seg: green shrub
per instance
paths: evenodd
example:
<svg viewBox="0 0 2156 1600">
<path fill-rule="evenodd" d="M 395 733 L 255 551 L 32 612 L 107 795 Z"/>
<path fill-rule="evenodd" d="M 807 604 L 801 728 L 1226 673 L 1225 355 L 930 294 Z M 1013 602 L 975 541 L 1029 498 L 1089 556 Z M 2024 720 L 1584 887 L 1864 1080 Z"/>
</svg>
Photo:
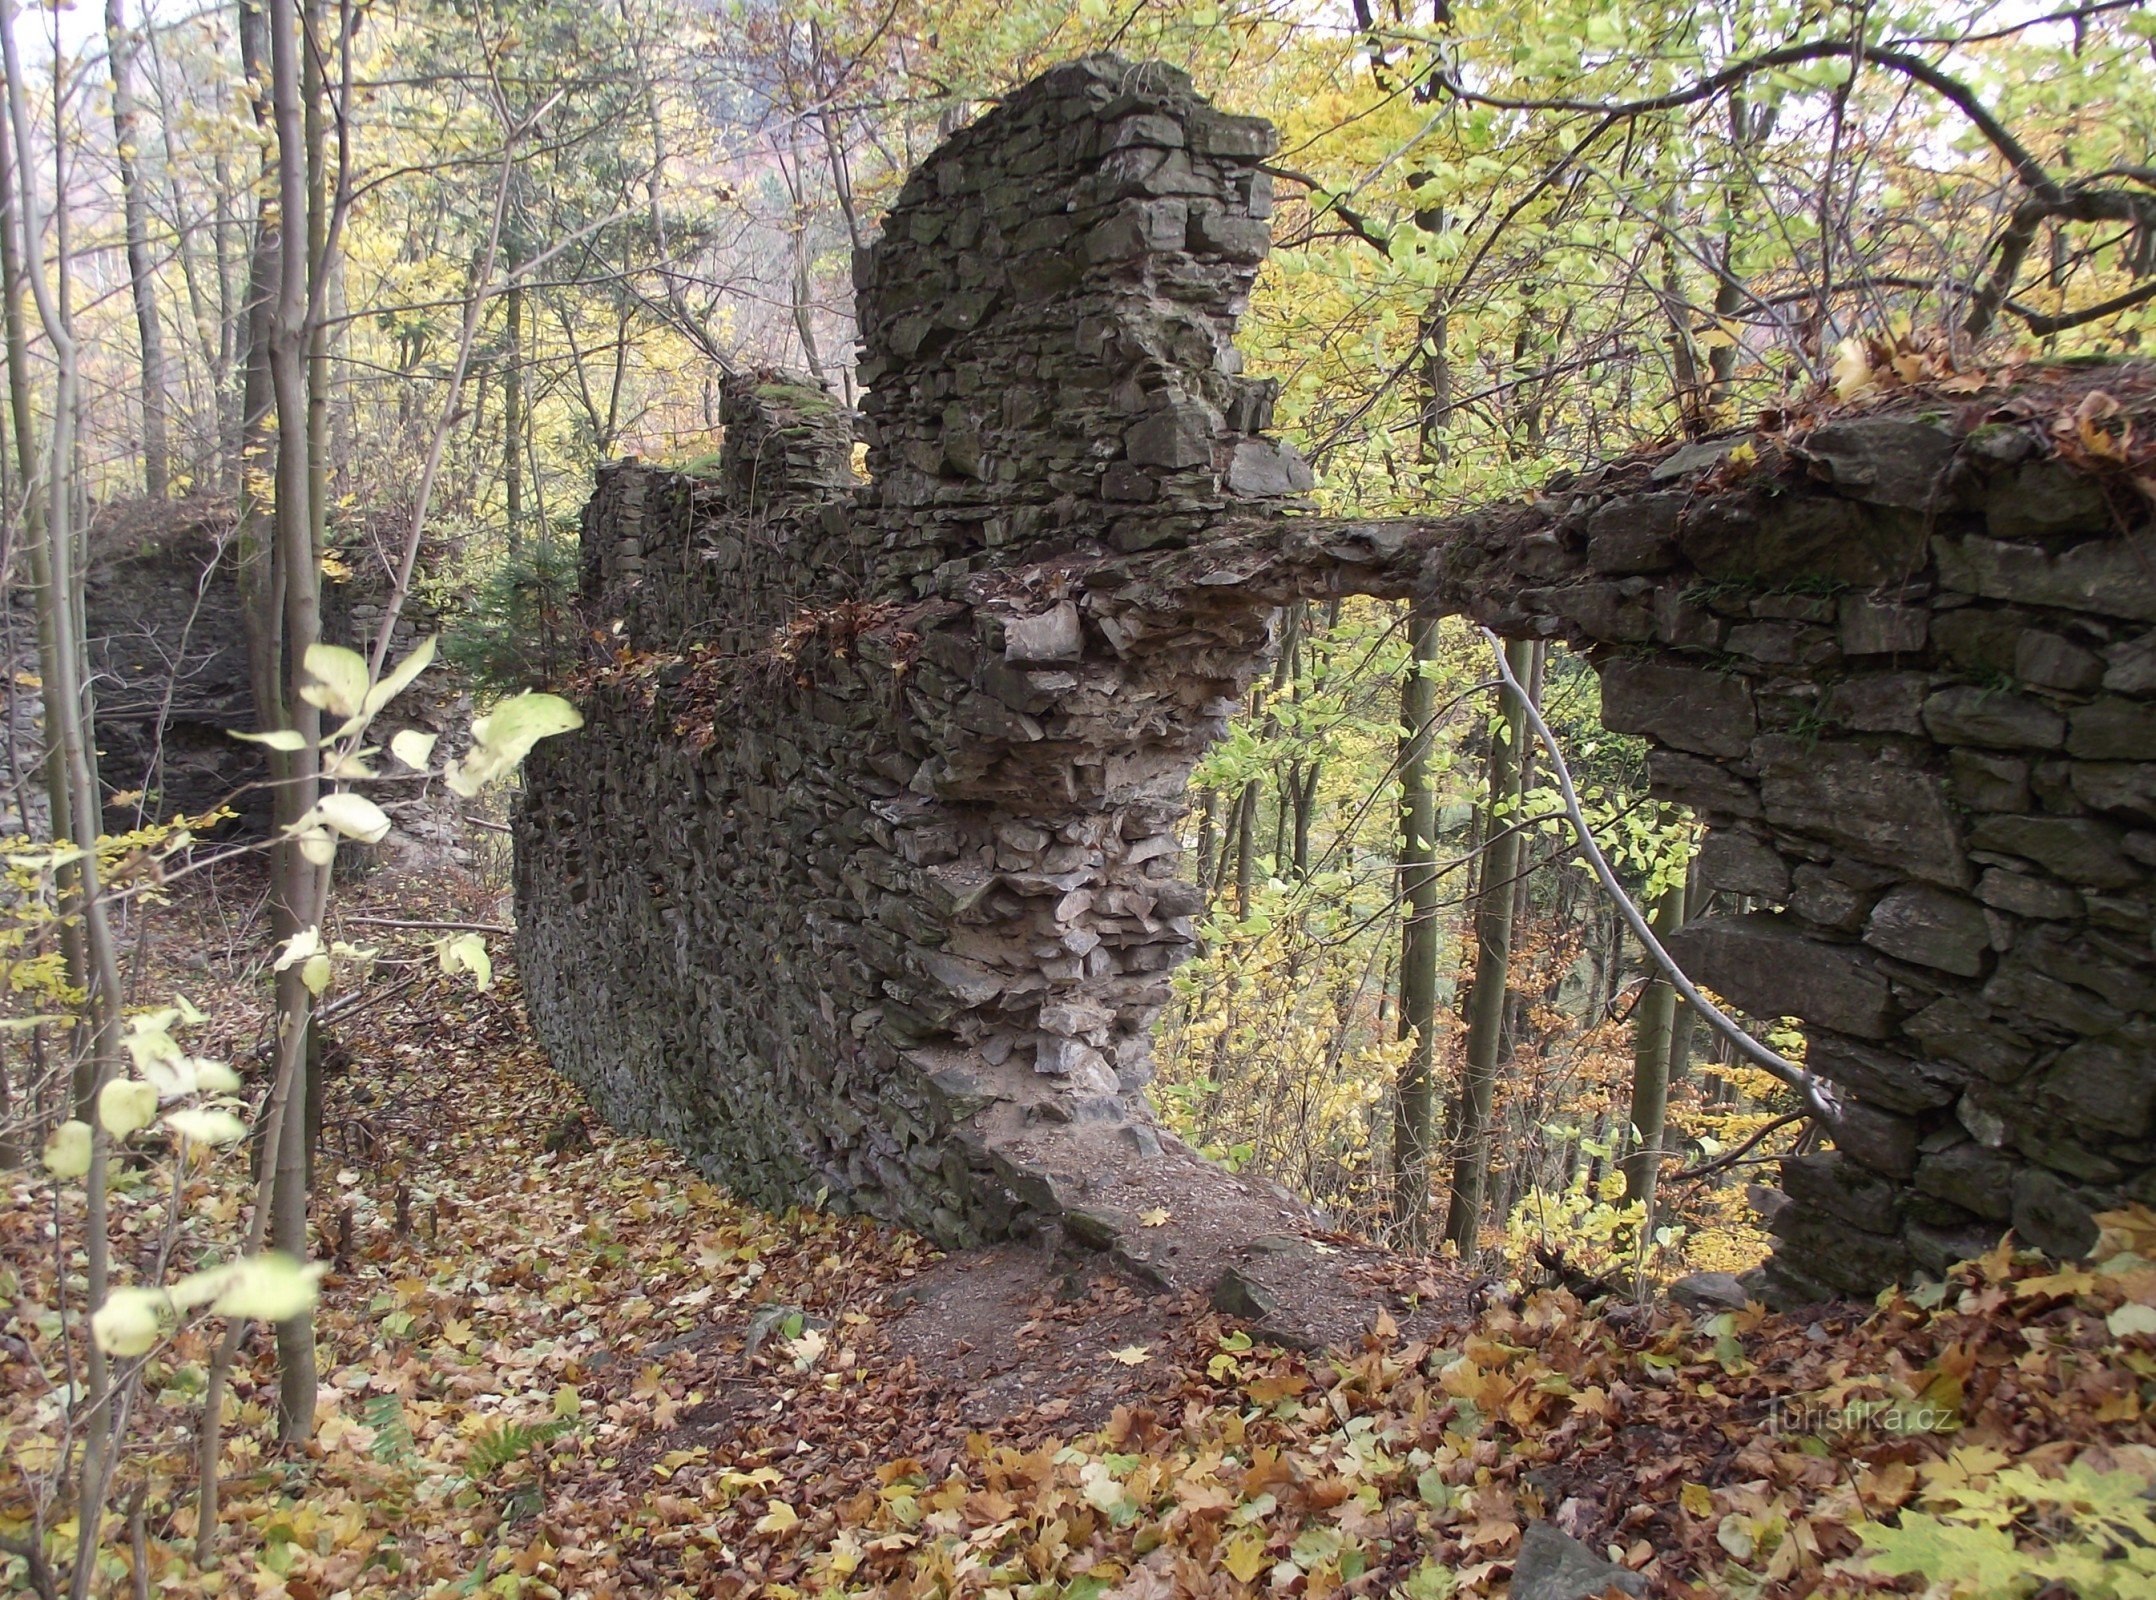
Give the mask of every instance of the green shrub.
<svg viewBox="0 0 2156 1600">
<path fill-rule="evenodd" d="M 443 654 L 465 675 L 481 699 L 561 684 L 580 657 L 581 625 L 577 612 L 578 560 L 574 543 L 552 538 L 504 560 L 481 579 L 463 615 L 444 640 Z"/>
</svg>

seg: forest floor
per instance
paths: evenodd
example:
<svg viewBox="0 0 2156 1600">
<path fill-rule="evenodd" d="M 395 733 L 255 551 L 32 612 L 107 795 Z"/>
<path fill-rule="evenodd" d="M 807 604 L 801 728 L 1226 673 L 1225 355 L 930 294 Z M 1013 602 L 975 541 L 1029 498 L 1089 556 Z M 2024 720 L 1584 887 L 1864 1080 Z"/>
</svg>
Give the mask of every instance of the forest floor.
<svg viewBox="0 0 2156 1600">
<path fill-rule="evenodd" d="M 1586 1307 L 1559 1289 L 1470 1311 L 1440 1264 L 1393 1258 L 1368 1329 L 1325 1356 L 1269 1347 L 1189 1294 L 1156 1294 L 1088 1260 L 1014 1246 L 948 1256 L 892 1228 L 801 1211 L 775 1218 L 733 1201 L 653 1143 L 612 1135 L 543 1063 L 508 972 L 483 992 L 429 962 L 376 976 L 379 997 L 339 1025 L 316 1215 L 324 1250 L 322 1424 L 305 1451 L 281 1455 L 269 1438 L 269 1341 L 250 1339 L 226 1456 L 225 1566 L 197 1572 L 185 1457 L 210 1329 L 183 1330 L 152 1389 L 135 1465 L 150 1485 L 140 1558 L 157 1593 L 279 1596 L 888 1596 L 1103 1597 L 1500 1594 L 1529 1525 L 1547 1520 L 1672 1595 L 1859 1593 L 1892 1586 L 1891 1568 L 1986 1579 L 1966 1593 L 2024 1594 L 2056 1576 L 2084 1595 L 2156 1594 L 2156 1218 L 2115 1217 L 2097 1268 L 2065 1270 L 2000 1251 L 1939 1287 L 1868 1306 L 1694 1317 L 1659 1304 Z M 21 1178 L 1 1230 L 15 1301 L 0 1337 L 8 1454 L 33 1469 L 57 1322 L 32 1183 Z M 181 906 L 154 965 L 197 984 L 245 958 L 228 913 Z M 345 906 L 379 916 L 487 919 L 490 909 L 439 880 L 365 885 Z M 19 1531 L 18 1504 L 0 1497 L 0 1531 Z M 221 1023 L 236 1057 L 251 1024 Z"/>
</svg>

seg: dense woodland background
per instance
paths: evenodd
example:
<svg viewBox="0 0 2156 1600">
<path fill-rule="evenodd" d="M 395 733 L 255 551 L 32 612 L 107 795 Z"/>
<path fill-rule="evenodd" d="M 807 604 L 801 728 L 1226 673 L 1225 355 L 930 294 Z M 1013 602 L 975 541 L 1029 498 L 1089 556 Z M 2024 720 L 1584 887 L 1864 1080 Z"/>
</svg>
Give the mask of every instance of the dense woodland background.
<svg viewBox="0 0 2156 1600">
<path fill-rule="evenodd" d="M 24 12 L 0 0 L 9 42 L 1 156 L 8 391 L 0 474 L 16 695 L 43 697 L 10 766 L 16 847 L 6 919 L 6 1149 L 86 1184 L 84 1307 L 108 1303 L 102 1189 L 115 1150 L 156 1115 L 99 1103 L 131 1067 L 184 1103 L 198 1144 L 239 1139 L 238 1108 L 265 1114 L 260 1198 L 235 1247 L 308 1252 L 310 1011 L 368 982 L 359 950 L 324 938 L 335 846 L 379 840 L 376 777 L 434 770 L 488 823 L 485 787 L 574 714 L 538 695 L 608 648 L 573 613 L 576 519 L 596 465 L 629 454 L 694 469 L 714 459 L 720 375 L 769 367 L 807 371 L 852 401 L 851 261 L 911 165 L 949 131 L 1050 63 L 1094 50 L 1178 64 L 1225 107 L 1277 122 L 1275 247 L 1242 336 L 1250 370 L 1279 380 L 1278 428 L 1307 452 L 1326 510 L 1417 513 L 1539 491 L 1564 470 L 1814 402 L 1922 380 L 1968 384 L 2038 359 L 2131 355 L 2156 325 L 2156 20 L 2135 0 L 2075 5 L 1541 2 L 1533 6 L 1256 3 L 749 4 L 299 0 Z M 1316 1200 L 1343 1229 L 1522 1266 L 1542 1243 L 1583 1271 L 1656 1276 L 1758 1260 L 1745 1179 L 1809 1134 L 1787 1089 L 1739 1063 L 1650 972 L 1578 857 L 1513 702 L 1468 632 L 1357 600 L 1287 614 L 1277 664 L 1197 778 L 1187 840 L 1211 909 L 1163 1039 L 1159 1107 L 1196 1145 Z M 269 1097 L 250 1100 L 181 1042 L 198 1019 L 140 981 L 152 862 L 177 883 L 202 850 L 153 795 L 127 797 L 145 827 L 102 844 L 94 681 L 82 680 L 80 575 L 107 529 L 156 527 L 156 505 L 227 540 L 249 619 L 256 705 L 278 786 L 258 981 L 277 985 Z M 1689 819 L 1646 796 L 1642 748 L 1599 728 L 1594 675 L 1558 649 L 1517 647 L 1513 664 L 1569 749 L 1603 843 L 1661 927 L 1700 913 Z M 426 748 L 367 753 L 397 613 L 414 604 L 447 619 L 442 654 L 479 705 L 513 704 L 444 770 Z M 128 1364 L 192 1305 L 135 1289 L 86 1352 L 86 1392 L 116 1397 L 61 1453 L 103 1504 Z M 194 1285 L 233 1324 L 208 1380 L 212 1417 L 247 1308 L 280 1323 L 286 1437 L 305 1437 L 315 1402 L 303 1272 Z M 367 637 L 316 638 L 344 585 L 388 597 Z M 443 929 L 442 964 L 486 976 L 482 938 Z M 1753 1026 L 1792 1054 L 1802 1041 L 1765 1017 Z"/>
</svg>

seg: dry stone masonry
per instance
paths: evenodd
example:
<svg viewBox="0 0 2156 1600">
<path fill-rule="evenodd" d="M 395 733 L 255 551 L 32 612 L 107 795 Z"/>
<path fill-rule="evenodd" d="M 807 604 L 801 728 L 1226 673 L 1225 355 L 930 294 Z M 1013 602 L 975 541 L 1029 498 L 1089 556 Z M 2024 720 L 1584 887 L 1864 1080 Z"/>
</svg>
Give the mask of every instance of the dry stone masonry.
<svg viewBox="0 0 2156 1600">
<path fill-rule="evenodd" d="M 2156 540 L 2140 498 L 2061 458 L 2047 428 L 1971 396 L 1710 442 L 1561 481 L 1533 501 L 1455 518 L 1353 523 L 1306 515 L 1307 468 L 1268 428 L 1272 389 L 1242 374 L 1232 334 L 1268 242 L 1270 129 L 1208 107 L 1175 72 L 1097 57 L 1056 69 L 953 138 L 914 174 L 859 268 L 868 481 L 852 472 L 855 421 L 818 388 L 771 374 L 728 380 L 724 457 L 709 477 L 626 464 L 606 471 L 584 521 L 583 604 L 620 653 L 590 684 L 586 729 L 534 753 L 517 824 L 520 951 L 534 1020 L 557 1061 L 615 1121 L 665 1136 L 744 1193 L 777 1205 L 821 1195 L 959 1243 L 1053 1223 L 1134 1251 L 1133 1217 L 1100 1200 L 1103 1174 L 1189 1163 L 1145 1108 L 1149 1036 L 1200 905 L 1176 869 L 1186 778 L 1265 658 L 1280 605 L 1331 591 L 1388 595 L 1583 650 L 1602 675 L 1607 721 L 1650 740 L 1654 787 L 1710 824 L 1704 872 L 1758 909 L 1697 921 L 1675 943 L 1693 973 L 1754 1015 L 1795 1014 L 1842 1106 L 1833 1152 L 1788 1162 L 1771 1291 L 1791 1299 L 1865 1290 L 1980 1249 L 2005 1229 L 2064 1253 L 2091 1241 L 2090 1213 L 2125 1196 L 2155 1200 Z M 2062 378 L 2069 406 L 2104 374 Z"/>
<path fill-rule="evenodd" d="M 239 593 L 235 529 L 230 504 L 202 497 L 178 501 L 113 501 L 96 508 L 89 530 L 85 593 L 88 679 L 96 702 L 99 778 L 108 799 L 104 825 L 112 831 L 231 805 L 242 829 L 259 832 L 269 825 L 262 750 L 230 736 L 256 726 L 249 674 L 246 629 Z M 14 764 L 30 767 L 43 760 L 42 702 L 38 694 L 10 694 L 0 751 L 0 833 L 47 829 L 40 775 L 18 783 Z M 378 626 L 389 584 L 379 562 L 361 559 L 350 574 L 325 586 L 324 634 L 336 642 L 368 643 Z M 34 596 L 25 585 L 0 597 L 0 649 L 21 682 L 34 682 L 38 669 Z M 468 709 L 435 675 L 400 698 L 396 717 L 442 731 L 468 721 Z M 394 807 L 401 835 L 446 845 L 454 833 L 443 807 L 405 802 Z M 414 599 L 397 623 L 393 650 L 399 654 L 442 625 L 433 605 Z"/>
</svg>

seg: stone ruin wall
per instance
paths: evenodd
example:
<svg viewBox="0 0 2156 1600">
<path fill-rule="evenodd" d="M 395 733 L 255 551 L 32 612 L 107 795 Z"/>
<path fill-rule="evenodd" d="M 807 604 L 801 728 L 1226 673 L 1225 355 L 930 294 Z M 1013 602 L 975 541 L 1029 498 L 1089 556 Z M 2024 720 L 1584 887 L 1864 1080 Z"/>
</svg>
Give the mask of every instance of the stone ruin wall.
<svg viewBox="0 0 2156 1600">
<path fill-rule="evenodd" d="M 205 496 L 168 502 L 118 501 L 99 506 L 92 519 L 84 584 L 87 668 L 97 714 L 100 784 L 108 798 L 104 827 L 114 832 L 134 828 L 138 810 L 151 821 L 203 813 L 230 802 L 244 831 L 267 832 L 269 820 L 262 751 L 230 736 L 256 727 L 229 502 Z M 49 824 L 40 771 L 18 785 L 14 764 L 33 766 L 44 751 L 41 696 L 12 691 L 0 737 L 0 834 L 26 830 L 43 837 Z M 324 584 L 324 639 L 365 649 L 372 642 L 391 583 L 377 551 L 363 549 L 350 576 Z M 401 696 L 390 720 L 417 724 L 447 736 L 443 753 L 457 749 L 470 706 L 437 670 Z M 38 672 L 35 599 L 26 580 L 0 598 L 0 654 L 10 662 L 18 685 Z M 446 849 L 457 842 L 452 805 L 432 800 L 390 804 L 401 834 Z M 393 636 L 393 660 L 443 623 L 430 601 L 414 595 L 400 617 Z"/>
<path fill-rule="evenodd" d="M 1301 514 L 1308 470 L 1267 432 L 1271 389 L 1242 375 L 1232 333 L 1267 243 L 1269 129 L 1205 106 L 1177 73 L 1096 58 L 1055 70 L 958 135 L 915 173 L 860 267 L 870 481 L 851 476 L 852 421 L 818 390 L 770 375 L 729 380 L 725 455 L 709 478 L 627 464 L 606 471 L 584 521 L 584 606 L 624 652 L 589 688 L 586 729 L 534 753 L 517 822 L 519 952 L 535 1023 L 557 1062 L 613 1121 L 665 1137 L 744 1194 L 777 1206 L 821 1195 L 959 1244 L 1085 1215 L 1089 1233 L 1128 1244 L 1134 1225 L 1087 1200 L 1100 1171 L 1183 1158 L 1144 1106 L 1150 1033 L 1201 902 L 1176 873 L 1186 777 L 1266 657 L 1279 605 L 1342 590 L 1394 597 L 1583 650 L 1602 676 L 1608 724 L 1648 738 L 1654 789 L 1707 821 L 1706 878 L 1766 909 L 1696 921 L 1674 943 L 1693 974 L 1755 1015 L 1796 1014 L 1843 1106 L 1836 1151 L 1787 1163 L 1770 1291 L 1788 1300 L 1864 1290 L 1984 1247 L 2003 1229 L 2067 1254 L 2089 1243 L 2091 1213 L 2123 1197 L 2156 1200 L 2156 973 L 2149 882 L 2156 854 L 2156 548 L 2143 503 L 2057 460 L 2040 423 L 1988 422 L 1981 398 L 1700 445 L 1561 482 L 1533 501 L 1457 518 L 1352 523 Z"/>
<path fill-rule="evenodd" d="M 1118 654 L 1082 628 L 1077 601 L 1090 552 L 1190 542 L 1214 519 L 1309 485 L 1307 468 L 1262 433 L 1271 389 L 1240 378 L 1231 334 L 1267 245 L 1269 128 L 1210 110 L 1176 73 L 1097 60 L 1057 70 L 951 141 L 913 176 L 857 272 L 868 356 L 871 487 L 852 486 L 853 421 L 819 392 L 775 378 L 729 380 L 723 460 L 708 482 L 628 465 L 606 472 L 584 524 L 584 605 L 650 665 L 613 672 L 592 693 L 584 732 L 534 753 L 518 823 L 519 956 L 535 1021 L 556 1060 L 614 1120 L 666 1136 L 742 1192 L 777 1205 L 819 1193 L 953 1242 L 1005 1234 L 1036 1216 L 1073 1210 L 1092 1170 L 1161 1152 L 1141 1091 L 1169 972 L 1191 949 L 1199 897 L 1173 873 L 1185 775 L 1231 714 L 1270 637 L 1262 607 L 1226 622 L 1211 652 Z M 1020 562 L 1061 556 L 1069 576 L 1015 575 Z"/>
</svg>

